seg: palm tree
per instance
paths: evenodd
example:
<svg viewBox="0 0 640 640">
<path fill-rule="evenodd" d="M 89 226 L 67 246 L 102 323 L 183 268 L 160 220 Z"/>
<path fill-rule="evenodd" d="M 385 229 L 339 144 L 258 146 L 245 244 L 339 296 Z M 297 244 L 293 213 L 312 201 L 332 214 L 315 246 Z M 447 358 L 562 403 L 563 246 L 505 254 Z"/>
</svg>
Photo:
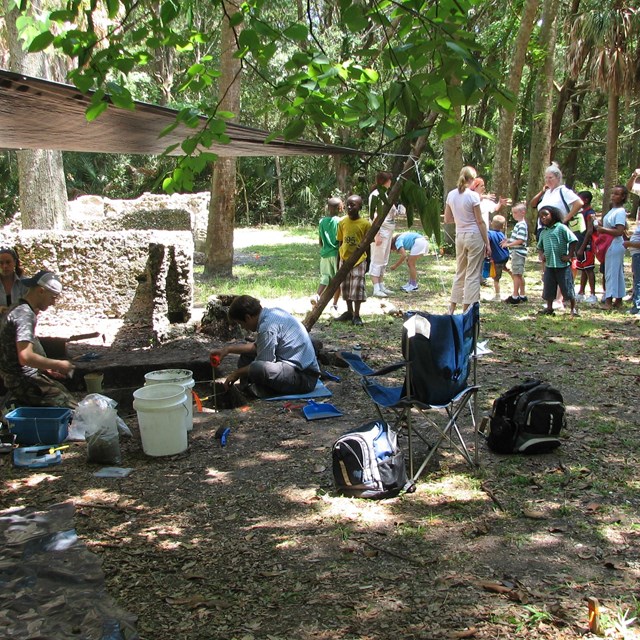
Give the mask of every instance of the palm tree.
<svg viewBox="0 0 640 640">
<path fill-rule="evenodd" d="M 606 153 L 605 160 L 604 191 L 605 200 L 612 187 L 618 180 L 618 130 L 620 97 L 624 95 L 640 89 L 640 78 L 637 73 L 638 58 L 640 54 L 640 10 L 635 8 L 636 0 L 601 0 L 592 6 L 584 9 L 576 18 L 571 29 L 570 43 L 568 51 L 570 71 L 576 79 L 583 70 L 593 88 L 604 93 L 608 99 Z"/>
</svg>

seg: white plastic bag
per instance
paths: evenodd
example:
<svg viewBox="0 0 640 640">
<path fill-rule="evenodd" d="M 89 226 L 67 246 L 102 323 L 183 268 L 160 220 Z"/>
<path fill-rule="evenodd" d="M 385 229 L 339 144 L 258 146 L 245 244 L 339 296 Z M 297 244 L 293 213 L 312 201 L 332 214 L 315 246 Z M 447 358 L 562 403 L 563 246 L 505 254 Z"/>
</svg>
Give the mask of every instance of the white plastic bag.
<svg viewBox="0 0 640 640">
<path fill-rule="evenodd" d="M 73 435 L 82 434 L 87 442 L 87 460 L 94 463 L 117 465 L 121 464 L 121 457 L 118 428 L 118 417 L 116 411 L 117 403 L 112 399 L 100 394 L 88 394 L 79 404 L 72 423 L 73 427 Z"/>
</svg>

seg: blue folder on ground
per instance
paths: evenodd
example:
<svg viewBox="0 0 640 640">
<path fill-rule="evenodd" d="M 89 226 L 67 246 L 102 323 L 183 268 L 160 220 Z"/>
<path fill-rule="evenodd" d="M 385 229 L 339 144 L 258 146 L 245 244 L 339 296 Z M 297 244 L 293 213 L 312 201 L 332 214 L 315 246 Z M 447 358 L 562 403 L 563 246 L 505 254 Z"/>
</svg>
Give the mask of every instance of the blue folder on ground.
<svg viewBox="0 0 640 640">
<path fill-rule="evenodd" d="M 312 391 L 305 393 L 285 395 L 263 398 L 267 401 L 284 401 L 300 399 L 323 398 L 330 397 L 334 394 L 326 387 L 322 381 L 318 380 L 316 386 Z"/>
<path fill-rule="evenodd" d="M 332 404 L 328 403 L 318 403 L 311 399 L 302 410 L 305 417 L 309 421 L 343 416 L 343 413 Z"/>
</svg>

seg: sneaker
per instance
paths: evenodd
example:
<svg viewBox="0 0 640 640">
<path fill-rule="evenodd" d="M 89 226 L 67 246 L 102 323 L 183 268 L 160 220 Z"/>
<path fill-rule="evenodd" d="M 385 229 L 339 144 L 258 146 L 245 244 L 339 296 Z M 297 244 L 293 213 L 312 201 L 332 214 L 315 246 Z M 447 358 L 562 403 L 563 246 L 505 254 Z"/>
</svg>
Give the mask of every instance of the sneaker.
<svg viewBox="0 0 640 640">
<path fill-rule="evenodd" d="M 519 304 L 521 301 L 519 297 L 516 297 L 510 296 L 503 301 L 507 304 Z"/>
<path fill-rule="evenodd" d="M 565 308 L 564 304 L 562 301 L 554 300 L 552 304 L 552 308 L 556 310 L 563 311 Z"/>
<path fill-rule="evenodd" d="M 354 318 L 352 313 L 348 311 L 347 311 L 342 314 L 335 319 L 338 321 L 345 322 L 349 322 L 353 320 Z"/>
<path fill-rule="evenodd" d="M 525 294 L 525 296 L 519 296 L 518 299 L 520 303 L 526 303 L 528 302 L 528 298 Z"/>
<path fill-rule="evenodd" d="M 585 300 L 585 296 L 582 294 L 578 293 L 577 295 L 576 293 L 575 300 L 578 302 L 584 302 Z"/>
<path fill-rule="evenodd" d="M 578 309 L 575 309 L 571 311 L 571 317 L 580 317 L 580 313 L 579 313 Z"/>
<path fill-rule="evenodd" d="M 584 302 L 590 304 L 597 304 L 598 300 L 596 296 L 594 295 L 590 295 L 584 299 Z"/>
<path fill-rule="evenodd" d="M 633 307 L 628 310 L 627 311 L 628 314 L 633 315 L 637 315 L 640 311 L 638 308 L 634 307 Z"/>
<path fill-rule="evenodd" d="M 551 310 L 546 308 L 544 308 L 538 312 L 538 315 L 547 315 L 554 316 L 555 314 L 554 310 L 552 308 Z"/>
<path fill-rule="evenodd" d="M 359 316 L 355 316 L 352 320 L 352 324 L 355 326 L 363 326 L 363 322 L 361 318 Z"/>
<path fill-rule="evenodd" d="M 408 292 L 410 292 L 415 291 L 419 289 L 419 285 L 415 284 L 407 283 L 407 284 L 401 287 L 403 291 Z"/>
<path fill-rule="evenodd" d="M 394 291 L 389 289 L 383 284 L 381 282 L 380 287 L 381 289 L 385 294 L 390 295 L 394 294 Z"/>
<path fill-rule="evenodd" d="M 375 297 L 383 298 L 387 298 L 388 297 L 386 293 L 380 288 L 376 289 L 375 288 L 372 295 Z"/>
</svg>

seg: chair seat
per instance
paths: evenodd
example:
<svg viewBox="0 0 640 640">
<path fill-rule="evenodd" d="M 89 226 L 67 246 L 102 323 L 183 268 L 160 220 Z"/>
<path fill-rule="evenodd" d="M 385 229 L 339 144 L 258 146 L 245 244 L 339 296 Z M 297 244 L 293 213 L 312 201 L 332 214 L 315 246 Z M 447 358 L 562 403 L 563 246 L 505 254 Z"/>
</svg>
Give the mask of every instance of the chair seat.
<svg viewBox="0 0 640 640">
<path fill-rule="evenodd" d="M 373 401 L 376 404 L 385 408 L 397 407 L 400 404 L 403 388 L 402 386 L 396 387 L 387 387 L 382 385 L 368 383 L 370 384 L 365 384 L 365 389 Z"/>
</svg>

